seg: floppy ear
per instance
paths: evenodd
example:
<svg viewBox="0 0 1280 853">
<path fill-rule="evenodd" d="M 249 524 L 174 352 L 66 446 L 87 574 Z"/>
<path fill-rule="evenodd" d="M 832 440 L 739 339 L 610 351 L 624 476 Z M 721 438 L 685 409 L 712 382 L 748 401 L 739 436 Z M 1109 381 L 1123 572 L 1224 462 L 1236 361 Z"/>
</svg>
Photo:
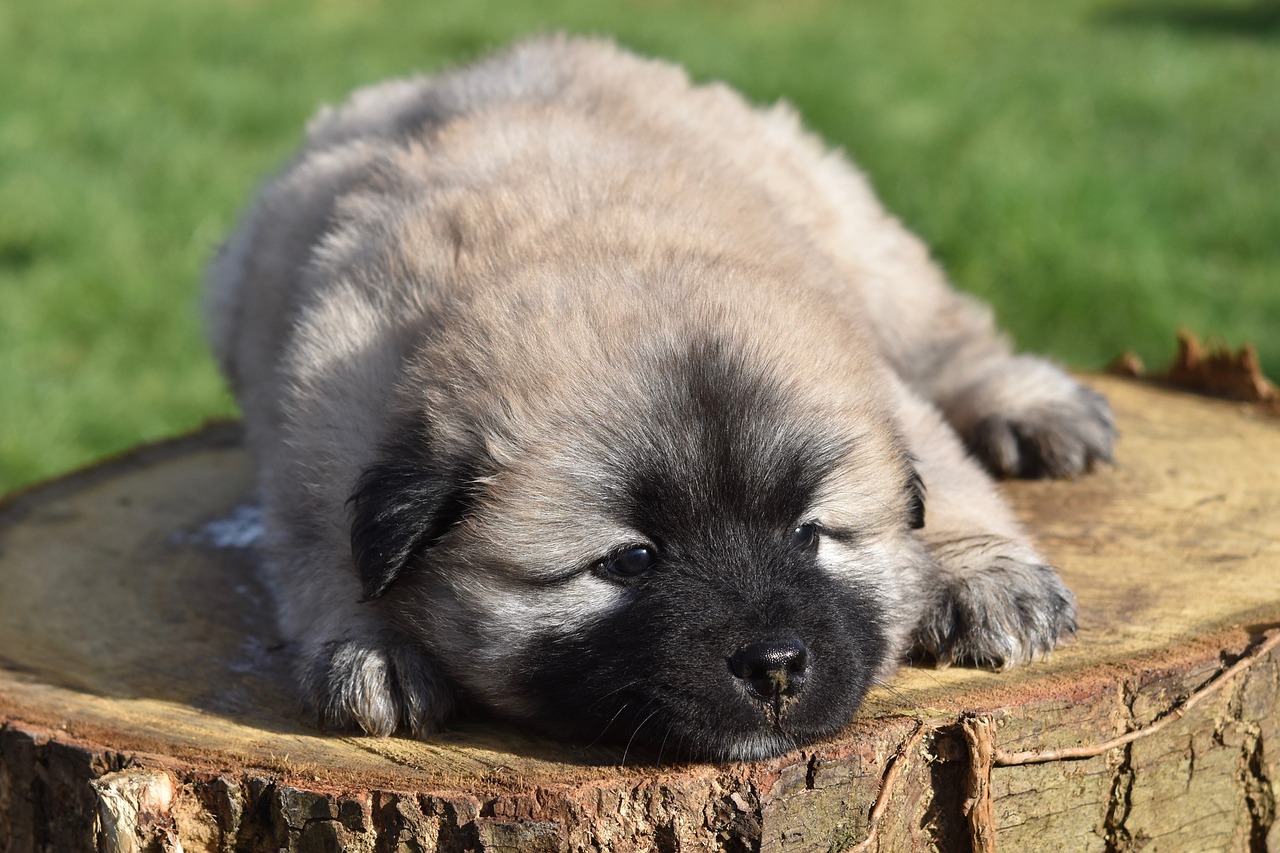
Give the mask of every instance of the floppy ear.
<svg viewBox="0 0 1280 853">
<path fill-rule="evenodd" d="M 434 450 L 426 423 L 419 422 L 397 430 L 383 445 L 379 458 L 362 473 L 348 502 L 352 508 L 351 540 L 353 556 L 358 569 L 365 601 L 379 597 L 398 579 L 412 559 L 437 543 L 466 514 L 472 502 L 471 485 L 477 474 L 474 460 L 442 460 Z"/>
</svg>

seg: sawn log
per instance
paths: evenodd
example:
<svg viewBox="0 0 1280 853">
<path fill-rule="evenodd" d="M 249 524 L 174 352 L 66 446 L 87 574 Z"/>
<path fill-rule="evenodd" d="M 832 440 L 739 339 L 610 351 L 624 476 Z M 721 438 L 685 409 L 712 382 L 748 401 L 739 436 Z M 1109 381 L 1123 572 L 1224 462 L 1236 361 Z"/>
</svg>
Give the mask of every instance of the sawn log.
<svg viewBox="0 0 1280 853">
<path fill-rule="evenodd" d="M 1280 782 L 1280 419 L 1255 407 L 1204 399 L 1120 379 L 1091 379 L 1113 400 L 1121 434 L 1115 466 L 1072 482 L 1017 482 L 1003 487 L 1079 599 L 1081 631 L 1050 660 L 1002 673 L 910 667 L 876 693 L 841 737 L 767 762 L 650 767 L 611 751 L 550 742 L 500 725 L 464 720 L 432 740 L 375 739 L 320 732 L 297 707 L 284 648 L 274 633 L 268 596 L 255 574 L 251 471 L 234 424 L 153 446 L 6 499 L 0 507 L 0 849 L 8 851 L 466 851 L 1191 850 L 1280 851 L 1276 806 Z"/>
</svg>

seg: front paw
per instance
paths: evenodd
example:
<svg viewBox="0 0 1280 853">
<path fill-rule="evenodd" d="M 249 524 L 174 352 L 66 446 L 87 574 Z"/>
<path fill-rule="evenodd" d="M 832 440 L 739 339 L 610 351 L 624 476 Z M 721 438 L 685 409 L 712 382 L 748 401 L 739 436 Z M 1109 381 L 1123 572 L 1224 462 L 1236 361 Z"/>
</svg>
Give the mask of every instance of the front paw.
<svg viewBox="0 0 1280 853">
<path fill-rule="evenodd" d="M 963 407 L 969 411 L 960 430 L 972 452 L 997 476 L 1030 478 L 1069 477 L 1089 471 L 1099 462 L 1111 462 L 1116 431 L 1110 406 L 1104 396 L 1079 383 L 1048 362 L 1029 357 L 1018 358 L 972 390 Z"/>
<path fill-rule="evenodd" d="M 917 629 L 915 653 L 930 656 L 940 665 L 965 664 L 986 668 L 1005 668 L 1038 659 L 1050 653 L 1061 639 L 1076 632 L 1075 601 L 1052 567 L 1007 556 L 988 557 L 983 568 L 943 576 L 935 597 Z"/>
<path fill-rule="evenodd" d="M 370 735 L 387 736 L 401 730 L 419 735 L 439 730 L 452 712 L 454 705 L 453 691 L 421 648 L 394 632 L 389 631 L 375 635 L 324 642 L 302 662 L 301 681 L 306 700 L 315 711 L 322 727 L 343 730 L 362 730 Z"/>
</svg>

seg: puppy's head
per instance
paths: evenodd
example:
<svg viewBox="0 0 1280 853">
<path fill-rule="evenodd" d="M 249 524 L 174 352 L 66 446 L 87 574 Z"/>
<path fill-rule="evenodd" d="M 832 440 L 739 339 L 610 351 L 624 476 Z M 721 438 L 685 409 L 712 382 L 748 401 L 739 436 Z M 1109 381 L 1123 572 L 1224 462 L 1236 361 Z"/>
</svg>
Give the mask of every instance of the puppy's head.
<svg viewBox="0 0 1280 853">
<path fill-rule="evenodd" d="M 887 410 L 868 397 L 833 399 L 815 383 L 785 374 L 747 347 L 706 340 L 669 345 L 622 371 L 560 382 L 535 394 L 493 388 L 483 412 L 406 415 L 356 494 L 353 544 L 365 587 L 473 699 L 507 716 L 586 741 L 611 740 L 656 756 L 729 760 L 765 757 L 834 733 L 846 724 L 874 679 L 891 669 L 914 622 L 917 579 L 928 559 L 911 530 L 923 523 L 920 489 Z"/>
</svg>

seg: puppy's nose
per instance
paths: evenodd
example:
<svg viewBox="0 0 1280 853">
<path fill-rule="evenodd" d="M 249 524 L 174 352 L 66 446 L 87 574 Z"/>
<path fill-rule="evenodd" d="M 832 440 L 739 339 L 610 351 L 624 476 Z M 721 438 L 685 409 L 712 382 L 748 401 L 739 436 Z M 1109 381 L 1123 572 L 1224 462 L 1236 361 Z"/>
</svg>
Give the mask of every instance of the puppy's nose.
<svg viewBox="0 0 1280 853">
<path fill-rule="evenodd" d="M 794 695 L 802 686 L 808 668 L 807 649 L 798 638 L 788 637 L 780 639 L 769 639 L 743 646 L 729 658 L 729 666 L 734 675 L 743 681 L 751 693 L 764 701 L 774 701 Z"/>
</svg>

